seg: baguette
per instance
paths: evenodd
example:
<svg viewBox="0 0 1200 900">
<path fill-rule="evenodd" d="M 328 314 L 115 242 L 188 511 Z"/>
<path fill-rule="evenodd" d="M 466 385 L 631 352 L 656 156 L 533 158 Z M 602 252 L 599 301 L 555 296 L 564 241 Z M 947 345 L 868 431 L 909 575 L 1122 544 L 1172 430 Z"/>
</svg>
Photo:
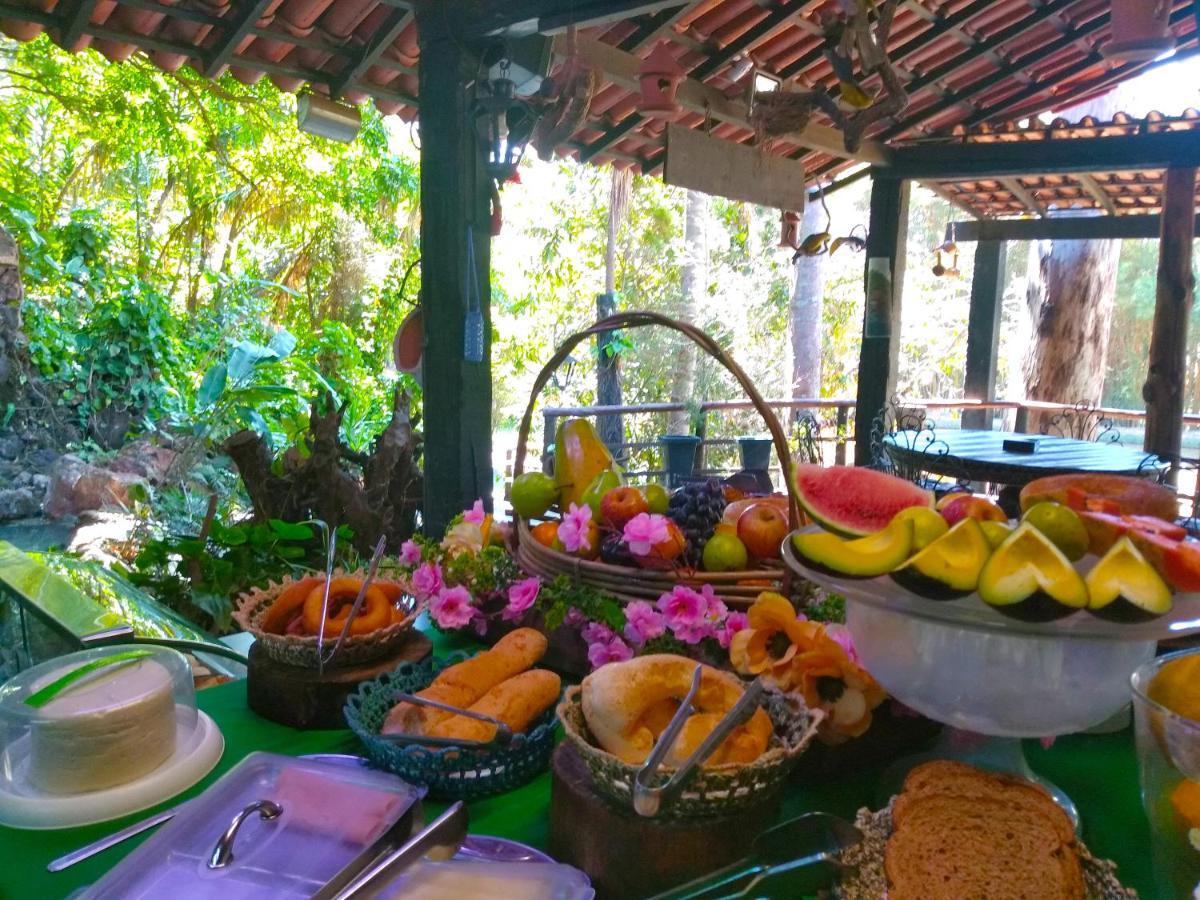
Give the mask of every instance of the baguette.
<svg viewBox="0 0 1200 900">
<path fill-rule="evenodd" d="M 508 679 L 493 688 L 469 708 L 471 712 L 479 713 L 497 719 L 510 727 L 514 733 L 524 732 L 542 713 L 557 701 L 561 690 L 561 680 L 554 672 L 534 668 Z M 455 715 L 443 720 L 427 729 L 426 734 L 433 736 L 489 743 L 495 736 L 496 727 L 490 723 L 467 717 Z"/>
<path fill-rule="evenodd" d="M 465 709 L 469 707 L 500 683 L 530 668 L 542 657 L 547 647 L 547 637 L 534 629 L 520 628 L 506 635 L 490 649 L 442 671 L 429 687 L 417 693 L 417 697 Z M 381 730 L 385 734 L 427 734 L 434 725 L 455 715 L 448 712 L 402 701 L 389 712 Z"/>
</svg>

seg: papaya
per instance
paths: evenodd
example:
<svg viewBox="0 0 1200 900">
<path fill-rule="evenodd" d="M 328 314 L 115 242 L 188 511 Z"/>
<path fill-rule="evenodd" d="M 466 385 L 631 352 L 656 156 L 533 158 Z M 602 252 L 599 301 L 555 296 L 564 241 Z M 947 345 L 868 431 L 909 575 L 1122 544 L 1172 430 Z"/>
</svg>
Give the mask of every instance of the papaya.
<svg viewBox="0 0 1200 900">
<path fill-rule="evenodd" d="M 560 509 L 567 510 L 572 503 L 581 504 L 585 493 L 596 477 L 603 471 L 615 469 L 614 460 L 606 445 L 602 442 L 590 421 L 582 418 L 568 418 L 559 425 L 556 433 L 554 462 L 555 480 L 560 489 Z"/>
</svg>

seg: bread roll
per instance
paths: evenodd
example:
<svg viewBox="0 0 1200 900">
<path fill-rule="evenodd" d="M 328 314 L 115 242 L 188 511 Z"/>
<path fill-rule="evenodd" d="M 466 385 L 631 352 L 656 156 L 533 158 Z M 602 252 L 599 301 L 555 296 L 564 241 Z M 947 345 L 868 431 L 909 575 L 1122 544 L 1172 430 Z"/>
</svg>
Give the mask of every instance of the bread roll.
<svg viewBox="0 0 1200 900">
<path fill-rule="evenodd" d="M 582 682 L 582 708 L 589 728 L 600 746 L 625 762 L 636 765 L 643 763 L 688 691 L 698 662 L 681 656 L 657 653 L 603 666 Z M 682 764 L 745 692 L 741 681 L 733 674 L 702 665 L 701 685 L 692 703 L 698 712 L 690 717 L 665 761 L 670 767 Z M 737 728 L 703 765 L 707 766 L 752 762 L 766 750 L 773 730 L 769 717 L 760 707 L 747 722 Z"/>
<path fill-rule="evenodd" d="M 490 649 L 442 671 L 429 687 L 417 693 L 417 697 L 467 709 L 495 686 L 534 665 L 546 651 L 547 639 L 543 634 L 531 628 L 520 628 L 506 635 Z M 434 725 L 454 714 L 402 701 L 390 711 L 381 729 L 382 733 L 425 734 Z"/>
<path fill-rule="evenodd" d="M 470 707 L 470 711 L 490 716 L 509 726 L 514 733 L 524 732 L 542 713 L 557 701 L 561 690 L 561 680 L 555 673 L 540 669 L 534 669 L 517 675 L 497 685 Z M 463 716 L 452 716 L 431 726 L 426 733 L 431 736 L 486 742 L 494 739 L 496 727 L 490 723 Z"/>
</svg>

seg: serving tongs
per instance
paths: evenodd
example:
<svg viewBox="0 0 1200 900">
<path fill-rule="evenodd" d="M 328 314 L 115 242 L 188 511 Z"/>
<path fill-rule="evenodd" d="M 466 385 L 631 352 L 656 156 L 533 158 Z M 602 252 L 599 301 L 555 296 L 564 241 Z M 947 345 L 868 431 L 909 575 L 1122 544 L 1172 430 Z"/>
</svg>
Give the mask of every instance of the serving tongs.
<svg viewBox="0 0 1200 900">
<path fill-rule="evenodd" d="M 329 596 L 336 543 L 336 529 L 331 531 L 322 606 L 322 626 L 318 632 L 318 671 L 322 675 L 325 666 L 332 663 L 350 632 L 351 625 L 361 608 L 368 590 L 377 573 L 378 567 L 386 546 L 386 535 L 381 535 L 376 544 L 368 566 L 368 572 L 350 609 L 337 640 L 328 656 L 324 655 L 324 623 L 328 621 Z"/>
<path fill-rule="evenodd" d="M 702 682 L 703 666 L 698 664 L 693 675 L 690 689 L 634 779 L 632 794 L 634 810 L 643 817 L 654 817 L 682 791 L 698 767 L 710 757 L 733 731 L 752 716 L 765 689 L 761 681 L 757 680 L 748 685 L 740 698 L 693 752 L 670 776 L 664 783 L 655 784 L 664 760 L 676 742 L 688 718 L 697 711 L 693 702 Z"/>
<path fill-rule="evenodd" d="M 380 734 L 379 738 L 387 742 L 405 745 L 416 744 L 427 746 L 472 748 L 477 749 L 509 746 L 515 736 L 509 725 L 493 717 L 481 713 L 406 693 L 398 693 L 393 696 L 394 704 L 404 702 L 432 708 L 495 725 L 496 731 L 494 737 L 489 741 L 466 740 L 447 737 L 421 735 L 409 733 Z"/>
</svg>

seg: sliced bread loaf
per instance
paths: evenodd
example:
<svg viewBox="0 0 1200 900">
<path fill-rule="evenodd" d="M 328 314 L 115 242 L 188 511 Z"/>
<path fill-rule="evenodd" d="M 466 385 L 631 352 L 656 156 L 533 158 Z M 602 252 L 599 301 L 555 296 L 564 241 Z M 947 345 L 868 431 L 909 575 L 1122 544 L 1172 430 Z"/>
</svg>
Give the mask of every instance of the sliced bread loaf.
<svg viewBox="0 0 1200 900">
<path fill-rule="evenodd" d="M 893 832 L 888 841 L 884 861 L 889 887 L 888 900 L 1082 900 L 1084 893 L 1082 871 L 1071 822 L 1045 791 L 1022 779 L 986 772 L 959 763 L 935 762 L 913 770 L 893 807 Z"/>
</svg>

